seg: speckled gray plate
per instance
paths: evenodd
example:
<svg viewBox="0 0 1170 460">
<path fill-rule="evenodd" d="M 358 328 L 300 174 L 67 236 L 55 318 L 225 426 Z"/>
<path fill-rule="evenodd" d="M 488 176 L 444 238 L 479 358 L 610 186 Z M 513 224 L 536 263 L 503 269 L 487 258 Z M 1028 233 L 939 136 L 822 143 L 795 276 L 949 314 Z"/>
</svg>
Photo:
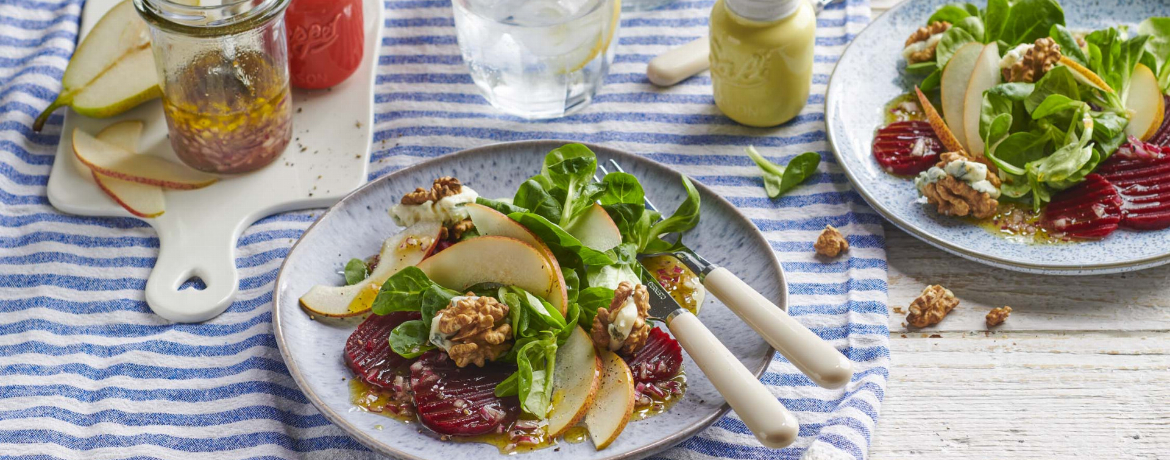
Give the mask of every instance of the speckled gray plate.
<svg viewBox="0 0 1170 460">
<path fill-rule="evenodd" d="M 906 73 L 901 54 L 905 38 L 924 23 L 937 8 L 951 0 L 909 0 L 879 17 L 854 39 L 840 59 L 829 83 L 826 106 L 828 136 L 838 160 L 854 186 L 869 204 L 896 226 L 932 245 L 968 259 L 1011 270 L 1047 274 L 1082 275 L 1131 271 L 1170 263 L 1170 231 L 1137 232 L 1120 230 L 1100 241 L 1053 245 L 1033 245 L 1007 240 L 966 222 L 942 216 L 914 202 L 916 195 L 912 182 L 886 174 L 872 157 L 871 145 L 874 131 L 884 123 L 883 107 L 888 101 L 911 90 L 924 76 Z M 1094 29 L 1122 24 L 1135 25 L 1145 18 L 1170 14 L 1165 0 L 1060 0 L 1071 29 Z"/>
<path fill-rule="evenodd" d="M 352 375 L 341 359 L 344 342 L 359 320 L 314 321 L 298 306 L 297 299 L 314 284 L 342 284 L 338 271 L 348 259 L 376 253 L 383 239 L 398 230 L 386 210 L 405 193 L 446 174 L 457 177 L 486 197 L 512 196 L 519 184 L 537 172 L 546 152 L 565 143 L 558 141 L 534 141 L 491 145 L 470 149 L 400 170 L 361 187 L 326 212 L 297 242 L 282 265 L 274 291 L 275 327 L 279 348 L 293 378 L 313 404 L 330 420 L 366 446 L 381 453 L 408 459 L 436 459 L 495 458 L 499 450 L 487 444 L 443 442 L 419 432 L 420 424 L 406 424 L 353 408 L 346 380 Z M 715 263 L 727 267 L 775 303 L 785 307 L 787 289 L 782 271 L 768 243 L 750 221 L 708 188 L 696 183 L 702 201 L 700 225 L 685 236 L 688 245 Z M 685 397 L 666 414 L 631 423 L 613 445 L 598 453 L 589 442 L 560 445 L 559 453 L 547 448 L 522 455 L 526 459 L 621 459 L 645 457 L 680 442 L 714 422 L 727 411 L 726 403 L 689 358 L 685 358 L 689 387 Z M 756 375 L 762 374 L 774 354 L 768 344 L 722 304 L 709 295 L 699 317 L 726 346 Z M 650 198 L 661 208 L 672 211 L 685 197 L 678 173 L 649 160 L 604 147 L 590 146 L 602 161 L 613 158 L 640 179 Z"/>
</svg>

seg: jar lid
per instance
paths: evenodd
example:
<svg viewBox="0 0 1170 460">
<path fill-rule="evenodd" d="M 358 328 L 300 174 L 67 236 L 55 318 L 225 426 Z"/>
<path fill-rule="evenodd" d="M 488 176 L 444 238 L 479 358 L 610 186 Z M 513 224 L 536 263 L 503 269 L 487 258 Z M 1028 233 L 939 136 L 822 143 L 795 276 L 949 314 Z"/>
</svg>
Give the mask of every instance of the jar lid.
<svg viewBox="0 0 1170 460">
<path fill-rule="evenodd" d="M 752 21 L 763 22 L 773 22 L 786 18 L 795 12 L 799 7 L 801 3 L 808 0 L 725 0 L 726 7 L 732 12 L 739 16 Z"/>
<path fill-rule="evenodd" d="M 289 4 L 291 0 L 223 0 L 220 4 L 201 6 L 198 1 L 193 5 L 187 4 L 187 0 L 133 0 L 134 6 L 144 20 L 153 26 L 167 31 L 191 36 L 212 37 L 231 35 L 257 28 L 280 16 Z"/>
</svg>

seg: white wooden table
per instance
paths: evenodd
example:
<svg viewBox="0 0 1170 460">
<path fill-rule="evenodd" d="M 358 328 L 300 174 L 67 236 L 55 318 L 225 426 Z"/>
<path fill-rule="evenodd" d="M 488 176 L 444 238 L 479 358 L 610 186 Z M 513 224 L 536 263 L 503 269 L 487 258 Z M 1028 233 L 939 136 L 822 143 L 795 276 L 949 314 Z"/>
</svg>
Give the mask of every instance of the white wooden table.
<svg viewBox="0 0 1170 460">
<path fill-rule="evenodd" d="M 1170 459 L 1170 266 L 1121 275 L 1081 277 L 1056 277 L 1021 274 L 966 261 L 934 248 L 887 224 L 892 369 L 870 455 L 872 459 Z M 910 331 L 905 324 L 906 307 L 928 284 L 940 284 L 953 290 L 962 303 L 937 327 Z M 1006 305 L 1014 309 L 1006 323 L 989 332 L 983 320 L 989 309 Z M 902 0 L 873 0 L 874 17 Z"/>
</svg>

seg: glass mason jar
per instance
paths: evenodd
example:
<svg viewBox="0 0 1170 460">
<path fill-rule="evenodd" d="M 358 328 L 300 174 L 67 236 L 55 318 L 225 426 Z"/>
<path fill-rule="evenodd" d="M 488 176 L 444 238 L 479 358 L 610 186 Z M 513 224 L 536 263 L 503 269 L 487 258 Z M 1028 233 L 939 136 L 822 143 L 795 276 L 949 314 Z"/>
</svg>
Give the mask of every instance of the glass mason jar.
<svg viewBox="0 0 1170 460">
<path fill-rule="evenodd" d="M 216 6 L 189 6 L 170 0 L 133 0 L 137 10 L 150 26 L 153 52 L 159 77 L 171 145 L 180 159 L 193 168 L 213 173 L 241 173 L 256 170 L 273 162 L 287 148 L 292 132 L 292 116 L 284 17 L 289 0 L 224 0 Z"/>
</svg>

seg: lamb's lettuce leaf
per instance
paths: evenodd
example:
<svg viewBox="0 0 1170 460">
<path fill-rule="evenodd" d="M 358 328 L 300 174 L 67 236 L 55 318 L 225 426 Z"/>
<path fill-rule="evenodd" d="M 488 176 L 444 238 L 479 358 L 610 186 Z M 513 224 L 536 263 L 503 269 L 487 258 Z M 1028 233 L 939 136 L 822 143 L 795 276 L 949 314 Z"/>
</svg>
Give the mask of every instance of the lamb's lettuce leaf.
<svg viewBox="0 0 1170 460">
<path fill-rule="evenodd" d="M 1023 43 L 1032 43 L 1037 39 L 1047 37 L 1053 25 L 1065 25 L 1064 11 L 1056 0 L 1018 0 L 1013 3 L 1008 0 L 990 0 L 983 16 L 986 33 L 984 43 L 998 41 L 1006 46 L 1000 48 L 1005 51 Z"/>
<path fill-rule="evenodd" d="M 936 58 L 937 68 L 944 68 L 959 47 L 968 43 L 977 41 L 977 39 L 968 31 L 958 27 L 953 27 L 944 32 L 936 48 Z"/>
<path fill-rule="evenodd" d="M 1170 17 L 1152 17 L 1139 24 L 1138 33 L 1150 37 L 1145 45 L 1146 54 L 1153 57 L 1157 67 L 1150 67 L 1156 71 L 1163 93 L 1170 93 L 1170 55 Z"/>
<path fill-rule="evenodd" d="M 588 247 L 561 227 L 549 221 L 546 217 L 533 213 L 512 213 L 507 216 L 530 230 L 542 241 L 546 244 L 563 267 L 575 267 L 581 265 L 608 265 L 614 263 L 613 258 L 605 253 Z"/>
<path fill-rule="evenodd" d="M 364 280 L 368 275 L 368 266 L 362 259 L 353 258 L 346 263 L 343 273 L 345 279 L 346 285 L 354 285 Z"/>
<path fill-rule="evenodd" d="M 392 330 L 389 339 L 390 346 L 393 351 L 403 357 L 409 359 L 416 358 L 426 352 L 435 348 L 429 341 L 429 337 L 430 327 L 421 320 L 411 320 L 400 324 Z"/>
<path fill-rule="evenodd" d="M 1074 36 L 1062 25 L 1053 25 L 1049 31 L 1049 35 L 1061 48 L 1061 54 L 1068 57 L 1082 66 L 1089 66 L 1089 57 L 1080 46 Z"/>
</svg>

